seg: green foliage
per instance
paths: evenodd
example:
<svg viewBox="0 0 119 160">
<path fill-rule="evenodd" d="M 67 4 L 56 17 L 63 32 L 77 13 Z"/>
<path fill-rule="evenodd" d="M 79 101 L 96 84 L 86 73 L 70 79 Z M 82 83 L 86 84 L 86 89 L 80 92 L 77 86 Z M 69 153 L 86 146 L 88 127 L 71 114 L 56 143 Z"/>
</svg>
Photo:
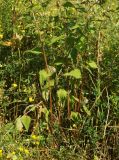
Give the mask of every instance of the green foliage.
<svg viewBox="0 0 119 160">
<path fill-rule="evenodd" d="M 64 76 L 69 76 L 73 77 L 77 79 L 80 79 L 81 77 L 81 73 L 79 69 L 75 69 L 69 72 L 64 74 Z"/>
<path fill-rule="evenodd" d="M 63 89 L 59 89 L 57 92 L 57 95 L 60 101 L 61 100 L 66 99 L 67 95 L 67 91 Z"/>
<path fill-rule="evenodd" d="M 27 132 L 29 129 L 29 127 L 31 122 L 31 118 L 29 116 L 25 115 L 24 114 L 21 118 L 21 120 Z"/>
<path fill-rule="evenodd" d="M 41 70 L 39 73 L 40 79 L 40 85 L 42 86 L 47 79 L 48 81 L 48 78 L 52 75 L 45 70 Z"/>
<path fill-rule="evenodd" d="M 93 61 L 92 61 L 88 63 L 89 66 L 94 69 L 98 68 L 96 63 Z"/>
<path fill-rule="evenodd" d="M 34 159 L 38 156 L 35 152 L 35 148 L 42 147 L 49 148 L 47 153 L 51 152 L 50 159 L 72 159 L 68 150 L 71 150 L 71 154 L 81 153 L 80 158 L 85 159 L 113 159 L 119 155 L 118 151 L 118 136 L 117 132 L 118 128 L 119 106 L 119 66 L 119 38 L 118 34 L 119 28 L 119 2 L 115 0 L 96 1 L 72 1 L 68 0 L 54 1 L 53 0 L 47 1 L 29 0 L 25 1 L 21 0 L 17 1 L 13 0 L 0 0 L 1 10 L 0 15 L 0 136 L 7 132 L 4 137 L 0 141 L 0 147 L 9 148 L 8 141 L 13 141 L 22 135 L 25 141 L 22 145 L 26 146 L 31 150 L 31 145 L 36 145 L 33 149 L 33 156 L 36 155 Z M 25 153 L 18 152 L 18 149 L 12 148 L 9 153 L 8 159 L 19 159 L 25 156 L 25 159 L 29 159 Z M 29 138 L 27 142 L 25 140 L 28 134 L 35 134 L 35 140 Z M 16 153 L 15 156 L 11 154 L 14 149 Z M 48 157 L 48 154 L 44 159 Z M 109 150 L 109 148 L 114 148 Z"/>
</svg>

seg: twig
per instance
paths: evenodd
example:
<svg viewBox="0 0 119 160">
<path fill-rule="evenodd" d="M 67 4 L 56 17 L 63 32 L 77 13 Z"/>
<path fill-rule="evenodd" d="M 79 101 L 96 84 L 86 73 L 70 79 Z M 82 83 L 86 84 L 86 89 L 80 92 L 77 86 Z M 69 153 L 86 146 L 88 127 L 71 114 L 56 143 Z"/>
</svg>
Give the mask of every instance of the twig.
<svg viewBox="0 0 119 160">
<path fill-rule="evenodd" d="M 107 126 L 108 126 L 108 122 L 110 110 L 109 97 L 108 92 L 106 87 L 107 97 L 107 101 L 108 99 L 107 103 L 108 111 L 107 112 L 107 116 L 104 128 L 103 138 L 105 138 Z"/>
</svg>

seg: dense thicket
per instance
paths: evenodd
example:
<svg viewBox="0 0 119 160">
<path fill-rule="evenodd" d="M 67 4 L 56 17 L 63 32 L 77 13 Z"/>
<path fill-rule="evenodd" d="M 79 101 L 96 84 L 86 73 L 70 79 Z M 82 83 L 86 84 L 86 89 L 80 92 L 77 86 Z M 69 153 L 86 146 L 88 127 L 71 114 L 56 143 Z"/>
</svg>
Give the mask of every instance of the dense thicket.
<svg viewBox="0 0 119 160">
<path fill-rule="evenodd" d="M 104 0 L 106 1 L 94 0 L 66 1 L 47 1 L 29 0 L 25 1 L 19 0 L 1 0 L 0 3 L 2 7 L 0 21 L 0 79 L 0 122 L 4 127 L 9 124 L 14 128 L 11 134 L 19 133 L 27 135 L 33 133 L 37 135 L 42 135 L 41 141 L 43 146 L 55 147 L 59 149 L 63 146 L 74 150 L 75 156 L 78 152 L 85 159 L 119 159 L 118 143 L 119 103 L 119 16 L 119 2 L 116 0 Z M 0 145 L 4 145 L 1 140 Z"/>
</svg>

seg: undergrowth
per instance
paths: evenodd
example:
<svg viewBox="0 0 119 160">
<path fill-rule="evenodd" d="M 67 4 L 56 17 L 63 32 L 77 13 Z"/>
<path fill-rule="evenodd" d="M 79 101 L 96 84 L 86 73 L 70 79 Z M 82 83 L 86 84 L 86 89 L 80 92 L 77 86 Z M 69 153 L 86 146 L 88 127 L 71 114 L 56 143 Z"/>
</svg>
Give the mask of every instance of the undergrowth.
<svg viewBox="0 0 119 160">
<path fill-rule="evenodd" d="M 54 160 L 60 159 L 65 160 L 69 159 L 96 160 L 114 160 L 119 159 L 118 129 L 119 117 L 119 53 L 119 38 L 118 34 L 119 30 L 119 2 L 116 0 L 91 0 L 87 1 L 83 0 L 77 1 L 55 1 L 51 0 L 47 1 L 29 0 L 25 1 L 21 0 L 0 0 L 1 10 L 0 15 L 0 159 L 21 160 L 49 159 Z"/>
</svg>

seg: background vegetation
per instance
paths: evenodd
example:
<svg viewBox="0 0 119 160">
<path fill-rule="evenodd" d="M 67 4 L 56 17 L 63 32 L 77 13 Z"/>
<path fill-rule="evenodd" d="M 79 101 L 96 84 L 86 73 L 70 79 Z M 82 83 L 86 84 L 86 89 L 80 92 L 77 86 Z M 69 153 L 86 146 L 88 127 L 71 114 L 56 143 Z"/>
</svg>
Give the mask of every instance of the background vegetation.
<svg viewBox="0 0 119 160">
<path fill-rule="evenodd" d="M 119 0 L 82 0 L 78 1 L 48 0 L 0 0 L 0 55 L 0 159 L 21 160 L 49 159 L 54 160 L 60 159 L 65 160 L 69 159 L 96 160 L 114 160 L 119 159 L 119 137 L 118 133 L 119 113 L 119 36 Z"/>
</svg>

